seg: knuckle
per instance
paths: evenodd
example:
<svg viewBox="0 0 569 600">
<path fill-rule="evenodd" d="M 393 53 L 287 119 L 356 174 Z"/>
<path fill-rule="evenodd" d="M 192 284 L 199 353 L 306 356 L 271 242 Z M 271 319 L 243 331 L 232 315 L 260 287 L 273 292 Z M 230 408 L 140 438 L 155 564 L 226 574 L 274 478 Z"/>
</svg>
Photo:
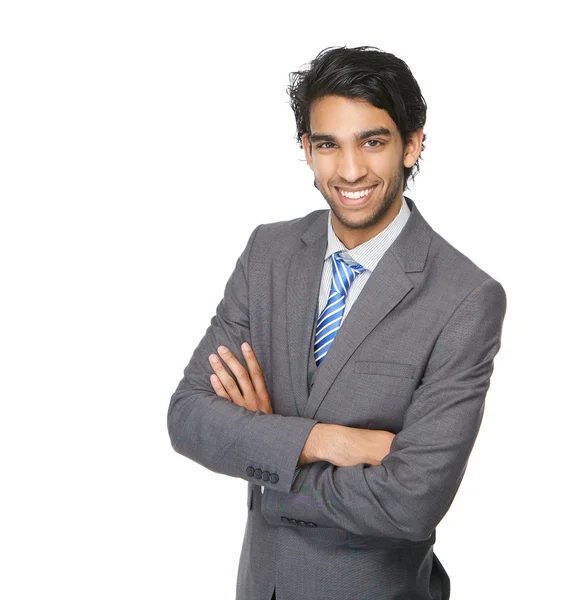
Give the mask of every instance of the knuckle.
<svg viewBox="0 0 569 600">
<path fill-rule="evenodd" d="M 239 382 L 247 384 L 249 381 L 249 375 L 246 370 L 242 370 L 238 372 L 236 372 L 236 376 Z"/>
<path fill-rule="evenodd" d="M 238 388 L 234 380 L 230 378 L 226 384 L 225 386 L 228 391 L 234 391 L 238 389 Z"/>
</svg>

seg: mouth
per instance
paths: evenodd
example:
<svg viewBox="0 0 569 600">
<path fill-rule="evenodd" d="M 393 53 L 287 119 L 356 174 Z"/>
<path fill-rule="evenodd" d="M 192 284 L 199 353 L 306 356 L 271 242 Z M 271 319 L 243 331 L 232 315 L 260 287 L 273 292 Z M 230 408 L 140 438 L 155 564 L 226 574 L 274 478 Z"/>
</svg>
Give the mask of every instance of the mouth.
<svg viewBox="0 0 569 600">
<path fill-rule="evenodd" d="M 335 189 L 340 202 L 343 206 L 350 207 L 358 207 L 366 203 L 373 194 L 373 191 L 376 189 L 377 185 L 354 191 L 343 188 L 336 187 Z"/>
</svg>

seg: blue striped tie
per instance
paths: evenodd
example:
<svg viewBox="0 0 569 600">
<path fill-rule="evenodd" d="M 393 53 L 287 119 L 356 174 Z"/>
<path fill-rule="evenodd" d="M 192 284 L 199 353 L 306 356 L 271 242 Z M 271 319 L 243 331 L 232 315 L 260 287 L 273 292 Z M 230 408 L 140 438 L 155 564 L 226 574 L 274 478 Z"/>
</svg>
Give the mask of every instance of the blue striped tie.
<svg viewBox="0 0 569 600">
<path fill-rule="evenodd" d="M 318 318 L 315 336 L 314 355 L 317 366 L 322 362 L 332 343 L 342 322 L 349 287 L 357 275 L 366 269 L 348 256 L 340 256 L 346 251 L 340 251 L 332 254 L 332 282 L 328 300 L 326 305 Z"/>
</svg>

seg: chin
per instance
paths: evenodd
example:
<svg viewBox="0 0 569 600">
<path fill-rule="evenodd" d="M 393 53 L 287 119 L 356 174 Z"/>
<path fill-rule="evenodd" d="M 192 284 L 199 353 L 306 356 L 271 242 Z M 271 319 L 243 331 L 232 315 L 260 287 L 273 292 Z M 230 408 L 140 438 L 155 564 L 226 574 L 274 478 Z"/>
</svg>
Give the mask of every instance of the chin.
<svg viewBox="0 0 569 600">
<path fill-rule="evenodd" d="M 357 215 L 351 210 L 336 206 L 333 212 L 340 223 L 345 226 L 354 229 L 358 229 L 367 227 L 377 221 L 377 216 L 374 220 L 374 211 L 369 209 L 360 211 L 362 213 Z"/>
</svg>

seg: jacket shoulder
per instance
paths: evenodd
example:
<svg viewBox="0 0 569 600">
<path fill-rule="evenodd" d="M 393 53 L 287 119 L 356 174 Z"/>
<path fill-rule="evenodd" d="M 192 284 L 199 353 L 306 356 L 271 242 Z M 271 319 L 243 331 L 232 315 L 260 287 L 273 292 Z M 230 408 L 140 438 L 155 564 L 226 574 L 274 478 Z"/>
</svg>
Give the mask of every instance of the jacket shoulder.
<svg viewBox="0 0 569 600">
<path fill-rule="evenodd" d="M 329 213 L 327 209 L 318 209 L 302 217 L 288 220 L 266 223 L 259 225 L 255 241 L 257 249 L 262 248 L 266 251 L 281 251 L 287 248 L 294 250 L 302 244 L 301 239 L 304 233 L 312 226 L 315 221 L 325 213 Z"/>
<path fill-rule="evenodd" d="M 442 289 L 455 289 L 458 294 L 467 293 L 478 286 L 485 284 L 495 288 L 498 292 L 505 296 L 505 292 L 501 283 L 438 233 L 433 229 L 431 249 L 433 264 L 437 271 L 439 277 L 446 281 L 447 285 Z"/>
</svg>

